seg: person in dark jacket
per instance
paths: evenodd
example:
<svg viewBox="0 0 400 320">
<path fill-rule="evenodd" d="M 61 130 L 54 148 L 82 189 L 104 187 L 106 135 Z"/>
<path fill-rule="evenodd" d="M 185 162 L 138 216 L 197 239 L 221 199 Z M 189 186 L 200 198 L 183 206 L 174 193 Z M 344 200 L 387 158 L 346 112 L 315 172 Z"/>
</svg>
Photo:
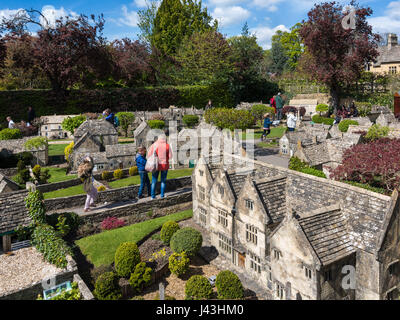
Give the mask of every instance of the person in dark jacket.
<svg viewBox="0 0 400 320">
<path fill-rule="evenodd" d="M 110 110 L 109 108 L 105 110 L 103 114 L 104 114 L 105 118 L 106 121 L 110 122 L 113 126 L 115 125 L 114 122 L 114 117 L 115 119 L 114 113 L 111 112 L 111 108 Z"/>
<path fill-rule="evenodd" d="M 145 186 L 147 189 L 147 194 L 150 195 L 151 193 L 151 187 L 150 182 L 147 171 L 145 170 L 146 162 L 147 162 L 146 157 L 146 148 L 142 146 L 138 147 L 138 152 L 136 156 L 136 166 L 137 166 L 140 178 L 140 186 L 138 196 L 139 199 L 144 197 L 142 196 Z"/>
<path fill-rule="evenodd" d="M 262 142 L 265 137 L 270 134 L 271 131 L 270 128 L 272 122 L 271 121 L 269 112 L 268 114 L 267 112 L 264 116 L 263 129 L 263 133 L 261 138 Z"/>
<path fill-rule="evenodd" d="M 28 126 L 32 125 L 33 121 L 36 117 L 36 115 L 34 110 L 30 105 L 28 108 L 28 115 L 27 124 Z"/>
</svg>

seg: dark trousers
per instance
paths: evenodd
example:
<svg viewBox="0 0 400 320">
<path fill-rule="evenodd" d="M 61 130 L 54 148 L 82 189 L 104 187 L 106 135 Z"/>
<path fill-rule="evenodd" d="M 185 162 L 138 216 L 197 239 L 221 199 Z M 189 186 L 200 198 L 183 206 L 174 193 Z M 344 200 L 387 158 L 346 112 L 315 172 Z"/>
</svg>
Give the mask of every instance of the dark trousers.
<svg viewBox="0 0 400 320">
<path fill-rule="evenodd" d="M 149 174 L 145 171 L 139 171 L 140 179 L 140 186 L 139 190 L 138 197 L 141 197 L 143 193 L 145 187 L 147 187 L 147 195 L 149 196 L 151 193 L 151 188 L 150 181 L 148 175 Z"/>
<path fill-rule="evenodd" d="M 261 135 L 265 136 L 269 135 L 271 131 L 270 128 L 266 129 L 264 127 L 263 132 L 263 134 Z"/>
<path fill-rule="evenodd" d="M 282 108 L 277 108 L 277 120 L 281 120 L 282 118 Z"/>
</svg>

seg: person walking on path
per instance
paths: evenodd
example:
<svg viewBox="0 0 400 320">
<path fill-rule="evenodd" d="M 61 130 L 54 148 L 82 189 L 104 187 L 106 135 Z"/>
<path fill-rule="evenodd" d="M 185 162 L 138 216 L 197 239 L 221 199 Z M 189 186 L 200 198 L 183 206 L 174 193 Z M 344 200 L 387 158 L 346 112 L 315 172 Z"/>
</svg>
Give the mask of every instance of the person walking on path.
<svg viewBox="0 0 400 320">
<path fill-rule="evenodd" d="M 84 191 L 86 192 L 87 196 L 84 209 L 84 212 L 88 212 L 91 211 L 90 207 L 97 207 L 94 203 L 97 197 L 98 192 L 97 191 L 93 184 L 94 178 L 92 174 L 92 173 L 94 166 L 92 158 L 88 156 L 84 159 L 83 163 L 80 164 L 78 168 L 78 177 L 82 180 L 83 184 Z"/>
<path fill-rule="evenodd" d="M 160 135 L 157 140 L 150 148 L 148 152 L 147 159 L 155 153 L 158 158 L 158 167 L 157 171 L 152 172 L 151 191 L 151 198 L 155 200 L 156 187 L 157 181 L 161 172 L 161 198 L 164 198 L 166 186 L 166 182 L 169 165 L 169 160 L 172 159 L 172 152 L 169 144 L 167 143 L 165 135 Z"/>
<path fill-rule="evenodd" d="M 284 102 L 282 98 L 281 93 L 278 93 L 277 97 L 276 95 L 276 103 L 277 115 L 277 119 L 280 120 L 282 119 L 282 111 L 284 104 Z"/>
<path fill-rule="evenodd" d="M 28 126 L 32 125 L 33 121 L 36 117 L 36 115 L 34 109 L 30 106 L 28 107 L 28 111 L 27 126 Z"/>
<path fill-rule="evenodd" d="M 212 109 L 213 108 L 212 103 L 212 102 L 213 101 L 209 100 L 205 107 L 205 111 L 209 110 L 207 109 Z"/>
<path fill-rule="evenodd" d="M 262 142 L 270 133 L 271 132 L 270 127 L 272 122 L 271 121 L 269 112 L 268 114 L 267 112 L 264 116 L 263 129 L 263 133 L 261 139 Z"/>
<path fill-rule="evenodd" d="M 289 112 L 288 116 L 287 117 L 287 126 L 289 131 L 295 131 L 296 126 L 297 118 L 294 114 L 293 112 Z"/>
<path fill-rule="evenodd" d="M 138 147 L 138 152 L 136 156 L 136 164 L 140 178 L 140 186 L 138 194 L 139 199 L 143 198 L 143 193 L 145 186 L 147 189 L 147 193 L 148 197 L 151 193 L 151 189 L 150 182 L 148 175 L 148 173 L 145 169 L 146 164 L 147 160 L 146 159 L 146 148 L 142 146 Z"/>
</svg>

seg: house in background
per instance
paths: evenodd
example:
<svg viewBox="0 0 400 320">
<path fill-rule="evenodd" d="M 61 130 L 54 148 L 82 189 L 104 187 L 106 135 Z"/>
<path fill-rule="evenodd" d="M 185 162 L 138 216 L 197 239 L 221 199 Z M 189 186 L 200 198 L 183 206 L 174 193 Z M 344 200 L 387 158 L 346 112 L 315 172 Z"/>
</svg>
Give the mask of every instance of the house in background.
<svg viewBox="0 0 400 320">
<path fill-rule="evenodd" d="M 379 46 L 378 49 L 379 55 L 377 59 L 374 63 L 369 63 L 367 67 L 367 71 L 374 73 L 378 73 L 395 74 L 400 73 L 400 47 L 398 43 L 398 38 L 396 34 L 390 33 L 388 36 L 387 45 L 383 46 Z"/>
<path fill-rule="evenodd" d="M 39 131 L 39 135 L 45 137 L 49 139 L 68 139 L 73 138 L 73 136 L 70 132 L 63 130 L 61 125 L 64 119 L 68 117 L 75 117 L 75 115 L 54 115 L 52 116 L 44 116 L 40 117 L 40 123 L 41 123 Z"/>
</svg>

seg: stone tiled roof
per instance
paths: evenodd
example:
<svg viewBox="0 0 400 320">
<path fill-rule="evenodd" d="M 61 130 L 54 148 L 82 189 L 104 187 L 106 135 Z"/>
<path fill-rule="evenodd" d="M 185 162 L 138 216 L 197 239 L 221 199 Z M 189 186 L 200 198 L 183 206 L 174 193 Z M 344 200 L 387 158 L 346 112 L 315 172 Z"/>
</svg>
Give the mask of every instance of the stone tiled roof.
<svg viewBox="0 0 400 320">
<path fill-rule="evenodd" d="M 28 212 L 25 206 L 24 198 L 27 196 L 27 191 L 25 190 L 10 193 L 2 194 L 0 196 L 0 234 L 14 230 L 20 225 L 24 226 L 28 225 L 31 221 L 30 217 L 28 216 Z"/>
<path fill-rule="evenodd" d="M 135 137 L 139 135 L 147 129 L 151 129 L 150 128 L 147 123 L 146 121 L 142 121 L 140 124 L 135 130 L 133 134 L 134 134 L 134 138 Z"/>
<path fill-rule="evenodd" d="M 136 148 L 135 144 L 118 144 L 114 145 L 107 145 L 105 146 L 106 152 L 106 157 L 109 158 L 125 156 L 130 156 L 134 157 L 136 153 Z"/>
<path fill-rule="evenodd" d="M 386 46 L 379 46 L 378 49 L 379 56 L 378 57 L 376 63 L 374 63 L 374 66 L 379 66 L 382 64 L 387 63 L 400 62 L 400 46 L 392 46 L 390 49 Z"/>
<path fill-rule="evenodd" d="M 285 176 L 279 176 L 274 178 L 262 181 L 255 181 L 255 185 L 263 204 L 273 223 L 281 221 L 284 217 L 286 212 L 286 185 L 287 181 Z"/>
<path fill-rule="evenodd" d="M 328 153 L 327 144 L 325 143 L 319 143 L 321 144 L 308 145 L 310 146 L 303 147 L 302 151 L 308 160 L 309 165 L 311 166 L 315 166 L 326 163 L 331 161 L 329 151 Z"/>
<path fill-rule="evenodd" d="M 243 174 L 229 173 L 228 173 L 227 177 L 235 196 L 235 198 L 237 198 L 244 184 L 246 177 L 247 176 Z"/>
<path fill-rule="evenodd" d="M 300 218 L 298 221 L 306 236 L 322 264 L 326 265 L 344 257 L 355 251 L 346 228 L 347 224 L 347 220 L 340 210 L 339 208 L 335 210 L 330 210 L 304 218 Z"/>
<path fill-rule="evenodd" d="M 7 187 L 14 191 L 20 190 L 18 184 L 7 177 L 3 175 L 0 172 L 0 192 L 1 194 L 6 187 Z"/>
<path fill-rule="evenodd" d="M 74 145 L 74 150 L 78 150 L 82 143 L 87 139 L 91 139 L 94 143 L 100 147 L 101 147 L 101 143 L 96 139 L 94 138 L 92 134 L 88 131 L 89 132 L 85 132 L 82 136 L 80 136 Z"/>
<path fill-rule="evenodd" d="M 91 135 L 99 136 L 106 135 L 115 135 L 117 136 L 118 134 L 115 128 L 110 122 L 103 120 L 86 120 L 80 127 L 76 129 L 76 130 L 73 137 L 78 138 L 82 136 L 87 132 L 90 132 Z"/>
</svg>

